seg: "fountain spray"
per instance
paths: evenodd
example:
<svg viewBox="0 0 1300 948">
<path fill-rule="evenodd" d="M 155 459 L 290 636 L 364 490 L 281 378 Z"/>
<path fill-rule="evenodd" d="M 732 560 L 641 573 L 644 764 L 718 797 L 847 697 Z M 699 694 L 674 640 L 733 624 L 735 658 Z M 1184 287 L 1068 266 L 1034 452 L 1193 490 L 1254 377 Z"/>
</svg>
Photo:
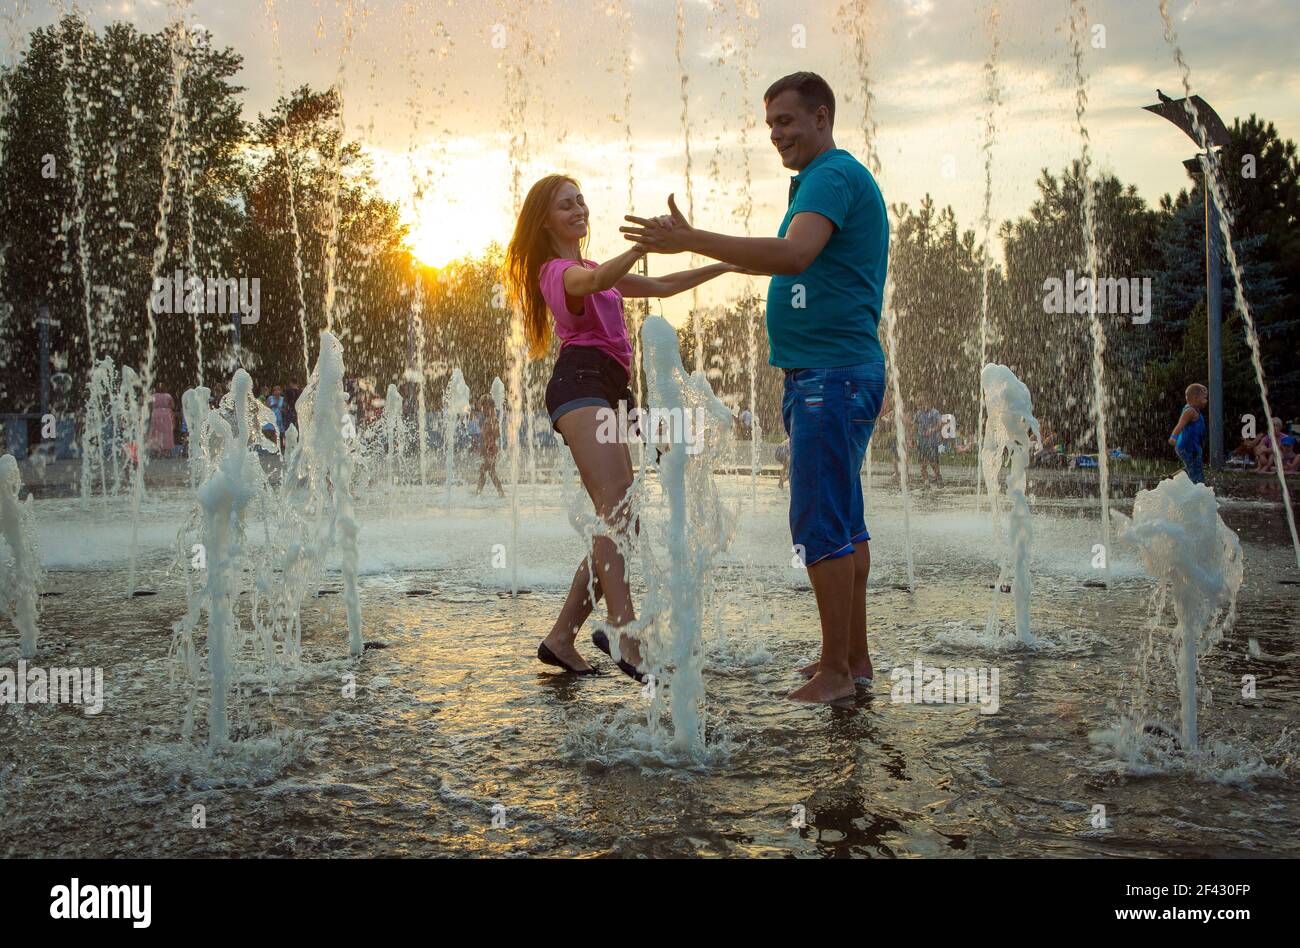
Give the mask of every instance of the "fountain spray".
<svg viewBox="0 0 1300 948">
<path fill-rule="evenodd" d="M 396 384 L 390 383 L 387 390 L 381 419 L 385 438 L 387 464 L 388 486 L 390 490 L 397 487 L 400 478 L 399 466 L 403 451 L 404 434 L 403 413 L 404 401 Z"/>
<path fill-rule="evenodd" d="M 1083 66 L 1084 46 L 1082 37 L 1087 31 L 1087 11 L 1080 0 L 1071 0 L 1070 41 L 1076 88 L 1075 112 L 1081 144 L 1079 174 L 1082 193 L 1082 224 L 1089 280 L 1088 309 L 1092 346 L 1093 397 L 1090 406 L 1098 447 L 1099 490 L 1101 511 L 1101 540 L 1104 559 L 1104 581 L 1109 585 L 1111 546 L 1109 463 L 1107 433 L 1106 391 L 1104 377 L 1105 332 L 1097 308 L 1097 288 L 1099 259 L 1095 217 L 1095 193 L 1090 174 L 1091 166 L 1090 136 L 1085 121 L 1087 105 L 1087 78 Z"/>
<path fill-rule="evenodd" d="M 91 300 L 91 279 L 86 231 L 86 208 L 85 179 L 80 136 L 74 115 L 84 112 L 78 106 L 78 96 L 74 93 L 73 70 L 66 44 L 60 43 L 61 67 L 64 76 L 63 105 L 69 145 L 69 167 L 72 174 L 77 235 L 77 250 L 86 328 L 89 364 L 93 366 L 96 355 L 95 325 Z M 78 54 L 83 56 L 86 24 L 78 18 Z M 66 238 L 63 243 L 63 254 L 67 265 L 68 248 Z"/>
<path fill-rule="evenodd" d="M 982 400 L 987 409 L 980 453 L 980 461 L 989 493 L 990 509 L 996 536 L 1001 537 L 1000 471 L 1005 454 L 1010 460 L 1006 481 L 1006 496 L 1009 503 L 1009 537 L 998 580 L 994 586 L 986 632 L 991 635 L 996 634 L 998 598 L 1004 584 L 1010 577 L 1015 603 L 1017 637 L 1030 647 L 1036 643 L 1029 624 L 1029 610 L 1032 588 L 1029 564 L 1032 533 L 1026 487 L 1030 440 L 1041 436 L 1028 389 L 1007 366 L 988 363 L 981 372 Z"/>
<path fill-rule="evenodd" d="M 740 41 L 737 66 L 741 83 L 741 103 L 742 117 L 739 134 L 739 144 L 742 166 L 742 181 L 739 214 L 745 235 L 750 237 L 753 210 L 752 177 L 749 155 L 749 135 L 757 125 L 751 98 L 752 53 L 756 45 L 755 28 L 748 25 L 746 20 L 757 15 L 757 10 L 745 0 L 735 0 L 734 9 L 736 28 Z M 751 508 L 757 511 L 757 475 L 760 462 L 759 448 L 762 443 L 762 429 L 759 419 L 756 402 L 758 362 L 755 320 L 752 313 L 746 321 L 746 339 L 748 366 L 749 408 L 751 417 L 750 440 L 750 486 Z M 743 277 L 743 300 L 752 298 L 751 287 L 753 278 Z M 868 464 L 868 486 L 870 482 L 870 468 Z"/>
<path fill-rule="evenodd" d="M 344 110 L 346 83 L 346 67 L 354 33 L 353 22 L 354 0 L 346 0 L 343 15 L 343 30 L 336 81 L 334 86 L 337 103 L 335 137 L 329 163 L 333 181 L 328 209 L 328 221 L 325 258 L 325 283 L 323 307 L 326 331 L 333 332 L 334 302 L 337 290 L 336 283 L 336 269 L 340 222 L 339 199 L 342 186 L 342 170 L 341 163 L 345 130 Z"/>
<path fill-rule="evenodd" d="M 661 456 L 659 463 L 660 478 L 670 511 L 666 532 L 668 551 L 668 629 L 670 636 L 672 737 L 669 749 L 675 754 L 698 759 L 705 747 L 702 627 L 711 570 L 716 557 L 729 545 L 735 518 L 721 506 L 712 478 L 712 464 L 733 427 L 730 410 L 713 394 L 703 370 L 687 376 L 681 361 L 678 335 L 664 318 L 652 315 L 642 326 L 643 347 L 646 354 L 648 400 L 651 404 L 651 436 L 657 436 L 654 411 L 677 422 L 680 435 Z M 647 576 L 651 600 L 657 598 L 659 577 Z M 661 667 L 653 640 L 648 657 L 652 667 Z M 658 622 L 663 612 L 647 611 L 642 623 Z M 705 442 L 689 445 L 692 438 Z"/>
<path fill-rule="evenodd" d="M 461 417 L 470 409 L 470 392 L 461 371 L 458 367 L 453 372 L 444 395 L 443 408 L 445 479 L 445 506 L 450 511 L 452 486 L 455 472 L 455 441 Z"/>
<path fill-rule="evenodd" d="M 358 524 L 351 495 L 353 473 L 355 469 L 353 450 L 357 435 L 344 384 L 343 347 L 332 333 L 325 331 L 320 334 L 320 349 L 315 373 L 301 397 L 299 415 L 303 425 L 304 449 L 311 459 L 308 469 L 313 495 L 332 500 L 330 537 L 337 540 L 344 582 L 351 656 L 359 658 L 364 649 L 357 579 L 358 552 L 357 547 Z"/>
<path fill-rule="evenodd" d="M 188 466 L 191 489 L 195 489 L 206 480 L 208 472 L 206 447 L 204 443 L 205 433 L 203 422 L 210 408 L 211 398 L 211 390 L 204 386 L 199 386 L 193 389 L 188 389 L 182 394 L 181 403 L 182 413 L 189 439 L 188 450 Z"/>
<path fill-rule="evenodd" d="M 17 462 L 11 454 L 0 457 L 0 532 L 9 548 L 9 557 L 0 561 L 0 604 L 10 615 L 19 633 L 19 656 L 23 659 L 35 659 L 38 643 L 39 594 L 45 575 L 35 535 L 32 496 L 24 502 L 19 499 L 23 484 Z"/>
<path fill-rule="evenodd" d="M 101 495 L 106 505 L 109 488 L 107 471 L 110 457 L 116 457 L 116 446 L 113 431 L 116 424 L 113 407 L 116 374 L 112 359 L 106 356 L 93 365 L 90 376 L 82 441 L 81 506 L 87 509 L 93 488 L 94 468 L 98 465 Z"/>
<path fill-rule="evenodd" d="M 990 250 L 993 236 L 992 223 L 992 175 L 994 146 L 997 132 L 997 108 L 1001 102 L 1001 91 L 998 72 L 1000 11 L 996 1 L 991 4 L 986 21 L 986 26 L 990 41 L 990 52 L 984 65 L 985 87 L 985 104 L 982 149 L 984 161 L 984 190 L 981 220 L 983 235 L 981 267 L 980 351 L 978 364 L 982 367 L 987 363 L 989 335 L 989 280 L 992 263 Z M 978 437 L 984 428 L 985 407 L 981 384 L 976 433 Z M 975 510 L 979 511 L 982 479 L 982 465 L 976 464 L 976 479 Z"/>
<path fill-rule="evenodd" d="M 883 293 L 880 324 L 884 331 L 882 342 L 894 402 L 896 447 L 898 452 L 904 527 L 907 587 L 910 592 L 916 590 L 913 545 L 910 527 L 910 504 L 905 409 L 902 394 L 893 305 L 894 283 L 891 261 Z M 868 31 L 868 0 L 849 0 L 840 7 L 841 21 L 849 39 L 863 101 L 861 124 L 867 168 L 878 181 L 882 168 L 877 146 L 877 126 L 873 111 L 875 100 L 872 84 L 867 37 Z M 889 218 L 891 245 L 896 228 L 891 212 Z"/>
<path fill-rule="evenodd" d="M 182 13 L 178 10 L 168 34 L 172 79 L 168 101 L 169 124 L 161 155 L 161 183 L 149 286 L 153 286 L 162 271 L 169 247 L 168 218 L 172 208 L 171 177 L 181 116 L 184 107 L 183 82 L 188 60 L 179 48 L 188 36 Z M 129 595 L 135 594 L 139 525 L 144 489 L 144 472 L 147 453 L 142 436 L 147 429 L 154 377 L 157 325 L 150 299 L 145 306 L 147 318 L 146 353 L 138 406 L 136 448 L 137 456 L 134 474 L 133 513 L 127 590 Z"/>
<path fill-rule="evenodd" d="M 1112 514 L 1119 526 L 1119 537 L 1138 546 L 1148 573 L 1161 585 L 1158 597 L 1162 603 L 1166 592 L 1172 595 L 1176 624 L 1173 637 L 1178 651 L 1173 655 L 1179 698 L 1182 746 L 1185 753 L 1195 753 L 1198 747 L 1197 711 L 1199 662 L 1235 621 L 1236 601 L 1244 576 L 1244 563 L 1238 536 L 1219 518 L 1214 490 L 1202 484 L 1193 484 L 1184 471 L 1160 482 L 1156 488 L 1137 493 L 1131 520 L 1118 513 Z"/>
<path fill-rule="evenodd" d="M 682 103 L 681 116 L 685 165 L 684 169 L 687 203 L 687 220 L 695 221 L 693 177 L 693 166 L 690 139 L 689 108 L 689 75 L 685 65 L 683 50 L 686 27 L 683 0 L 675 0 L 675 54 L 679 77 L 680 98 Z M 698 289 L 692 289 L 691 319 L 694 342 L 694 371 L 702 371 L 704 350 L 702 318 L 698 303 Z"/>
</svg>

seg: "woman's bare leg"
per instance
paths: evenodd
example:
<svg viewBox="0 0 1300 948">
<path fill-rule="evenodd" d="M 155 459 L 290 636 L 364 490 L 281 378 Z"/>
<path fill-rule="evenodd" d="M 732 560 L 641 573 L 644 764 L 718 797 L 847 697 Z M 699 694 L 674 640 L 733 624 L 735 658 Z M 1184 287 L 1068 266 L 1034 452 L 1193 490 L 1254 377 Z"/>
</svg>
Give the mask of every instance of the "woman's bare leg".
<svg viewBox="0 0 1300 948">
<path fill-rule="evenodd" d="M 551 631 L 543 641 L 553 654 L 571 667 L 583 671 L 590 667 L 575 646 L 576 634 L 593 610 L 590 566 L 590 558 L 585 558 L 576 571 L 564 604 Z M 595 600 L 599 600 L 604 595 L 598 578 L 594 586 Z"/>
<path fill-rule="evenodd" d="M 626 444 L 600 441 L 596 436 L 601 420 L 601 409 L 593 405 L 568 412 L 556 424 L 568 444 L 583 482 L 599 516 L 619 534 L 626 534 L 630 519 L 630 499 L 628 495 L 633 479 L 631 458 Z M 636 620 L 623 556 L 613 538 L 599 535 L 594 540 L 591 560 L 606 600 L 608 623 L 614 629 Z M 639 668 L 641 659 L 638 642 L 627 636 L 621 636 L 619 646 L 622 658 Z"/>
</svg>

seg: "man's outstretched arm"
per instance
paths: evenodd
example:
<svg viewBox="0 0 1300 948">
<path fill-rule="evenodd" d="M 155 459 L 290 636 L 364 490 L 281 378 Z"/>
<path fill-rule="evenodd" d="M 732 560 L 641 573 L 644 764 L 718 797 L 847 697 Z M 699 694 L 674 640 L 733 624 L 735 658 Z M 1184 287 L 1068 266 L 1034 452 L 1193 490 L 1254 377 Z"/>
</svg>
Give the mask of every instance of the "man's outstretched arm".
<svg viewBox="0 0 1300 948">
<path fill-rule="evenodd" d="M 705 231 L 692 227 L 678 208 L 671 194 L 668 201 L 672 225 L 665 226 L 659 222 L 629 215 L 625 219 L 638 226 L 620 227 L 626 238 L 651 252 L 664 254 L 691 252 L 729 263 L 758 274 L 796 275 L 803 272 L 823 249 L 833 233 L 834 225 L 829 219 L 815 212 L 803 212 L 795 215 L 784 237 L 741 237 Z"/>
</svg>

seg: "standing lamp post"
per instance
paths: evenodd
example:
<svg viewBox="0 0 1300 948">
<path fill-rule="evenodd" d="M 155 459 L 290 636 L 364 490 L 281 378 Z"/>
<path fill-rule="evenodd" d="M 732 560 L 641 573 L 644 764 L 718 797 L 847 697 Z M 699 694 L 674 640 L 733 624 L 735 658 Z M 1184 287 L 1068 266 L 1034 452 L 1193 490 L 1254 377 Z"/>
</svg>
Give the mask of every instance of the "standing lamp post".
<svg viewBox="0 0 1300 948">
<path fill-rule="evenodd" d="M 1224 459 L 1223 436 L 1224 405 L 1223 400 L 1221 333 L 1222 329 L 1221 234 L 1219 212 L 1212 198 L 1208 176 L 1212 172 L 1208 151 L 1228 144 L 1230 136 L 1222 120 L 1208 103 L 1198 96 L 1190 97 L 1207 140 L 1203 142 L 1196 131 L 1187 107 L 1188 99 L 1172 99 L 1157 89 L 1158 103 L 1143 108 L 1168 120 L 1179 128 L 1200 147 L 1208 150 L 1182 163 L 1192 174 L 1201 174 L 1205 207 L 1205 232 L 1208 381 L 1209 394 L 1208 429 L 1208 452 L 1211 469 L 1222 469 Z"/>
</svg>

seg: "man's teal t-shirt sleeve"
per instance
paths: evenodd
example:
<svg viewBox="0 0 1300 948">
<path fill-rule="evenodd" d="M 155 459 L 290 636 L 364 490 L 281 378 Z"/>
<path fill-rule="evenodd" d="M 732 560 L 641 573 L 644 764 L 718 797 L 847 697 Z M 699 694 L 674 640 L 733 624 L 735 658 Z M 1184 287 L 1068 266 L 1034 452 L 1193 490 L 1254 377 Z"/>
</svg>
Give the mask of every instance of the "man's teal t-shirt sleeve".
<svg viewBox="0 0 1300 948">
<path fill-rule="evenodd" d="M 843 226 L 852 204 L 853 192 L 848 179 L 839 169 L 827 167 L 811 175 L 809 180 L 800 184 L 793 203 L 793 213 L 814 212 L 826 217 L 840 230 Z"/>
</svg>

